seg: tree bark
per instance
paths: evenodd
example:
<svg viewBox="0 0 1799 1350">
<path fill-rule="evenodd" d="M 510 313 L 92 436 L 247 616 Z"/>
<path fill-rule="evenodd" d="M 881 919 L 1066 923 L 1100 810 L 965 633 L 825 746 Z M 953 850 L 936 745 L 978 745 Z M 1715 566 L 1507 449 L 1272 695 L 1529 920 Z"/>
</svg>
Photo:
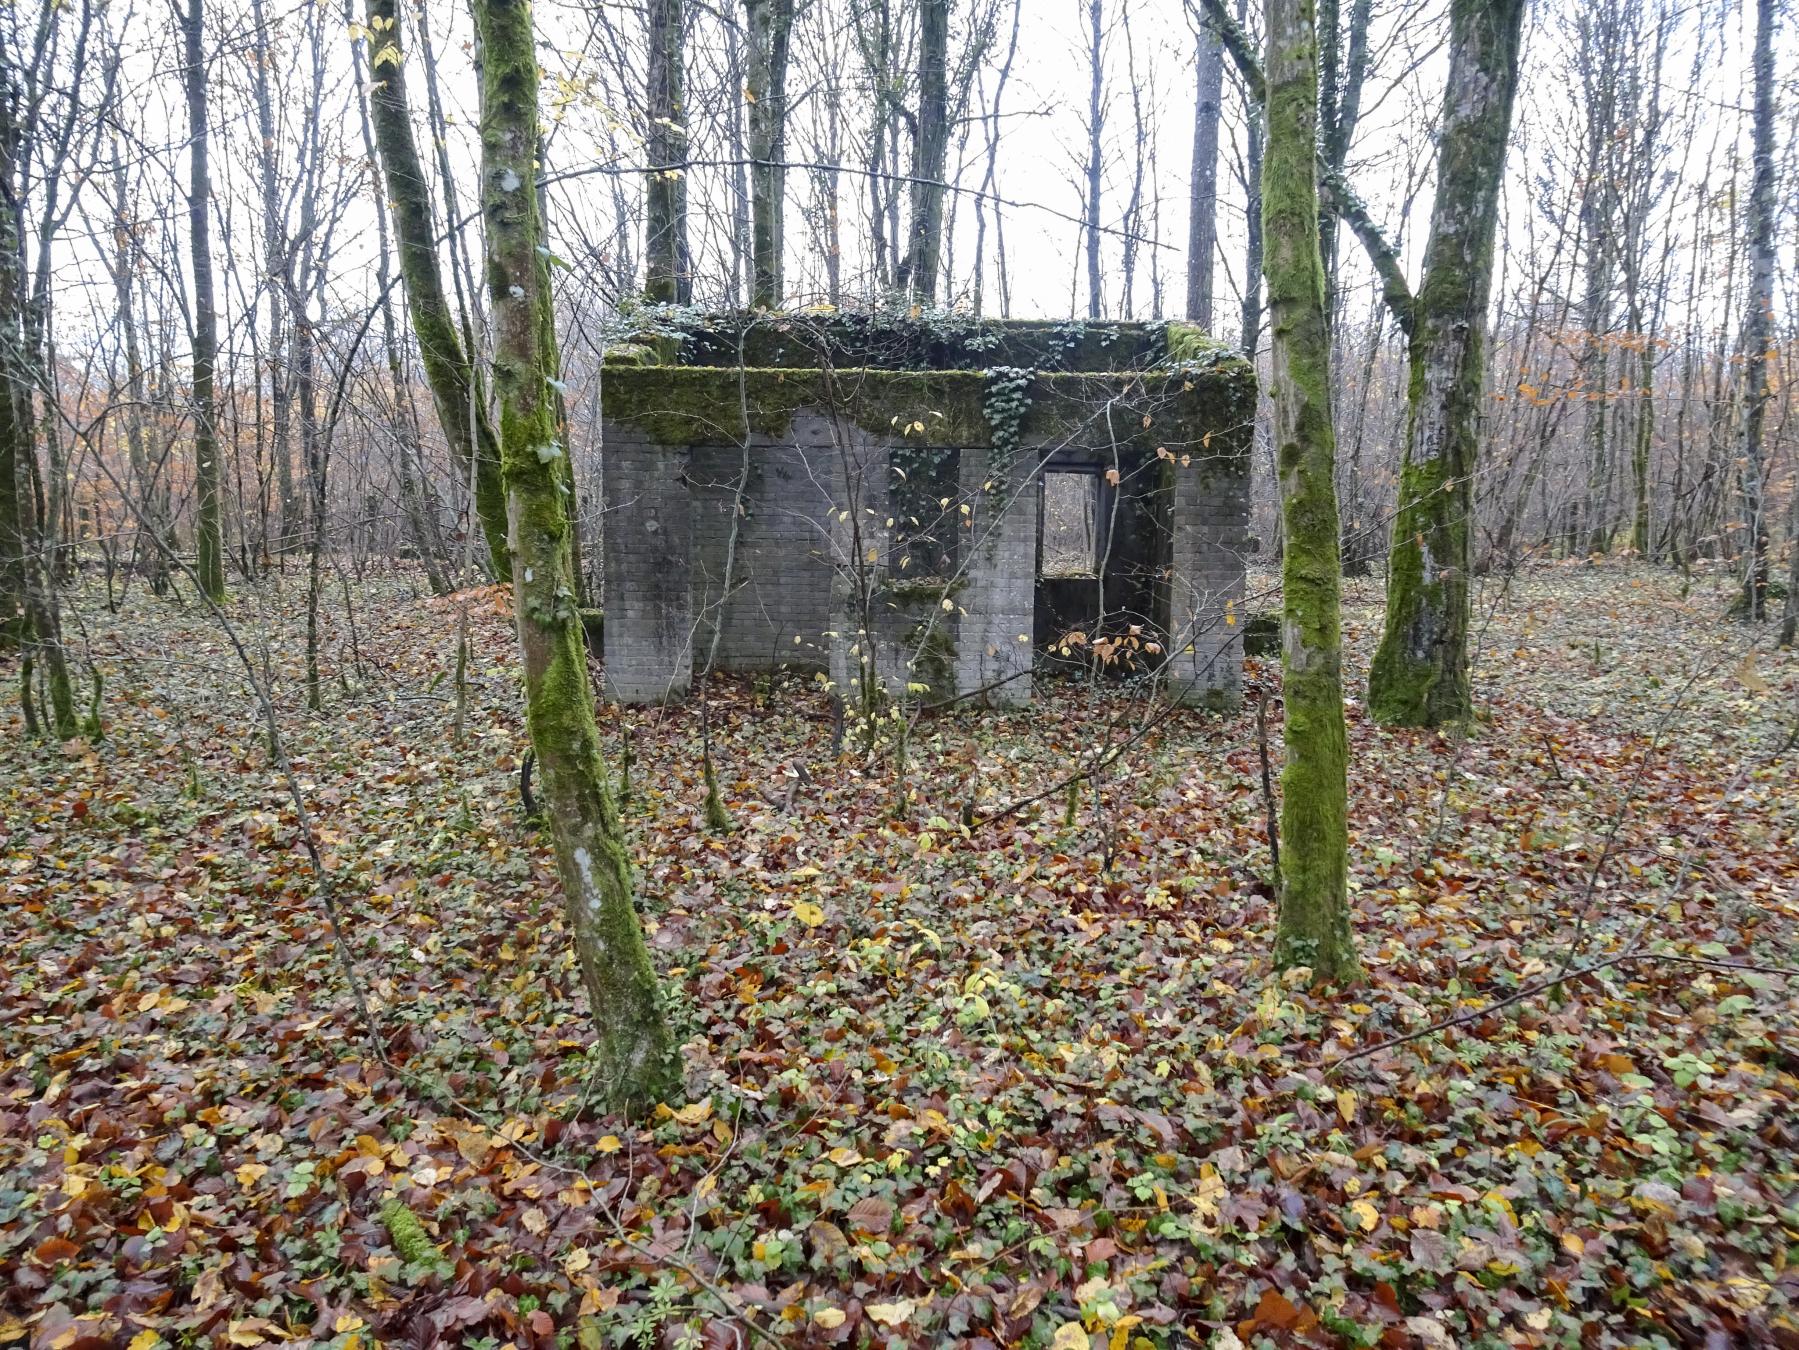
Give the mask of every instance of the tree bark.
<svg viewBox="0 0 1799 1350">
<path fill-rule="evenodd" d="M 1086 167 L 1085 213 L 1086 217 L 1085 241 L 1088 290 L 1088 318 L 1098 319 L 1102 312 L 1102 278 L 1100 238 L 1103 154 L 1103 0 L 1088 0 L 1089 48 L 1088 153 Z"/>
<path fill-rule="evenodd" d="M 1772 46 L 1776 0 L 1757 0 L 1753 63 L 1752 176 L 1747 226 L 1749 285 L 1742 330 L 1743 374 L 1743 417 L 1739 451 L 1749 546 L 1743 581 L 1743 613 L 1751 622 L 1765 619 L 1768 578 L 1769 531 L 1766 513 L 1765 423 L 1772 394 L 1768 376 L 1772 323 L 1775 212 L 1774 189 L 1774 75 Z"/>
<path fill-rule="evenodd" d="M 401 505 L 414 546 L 433 594 L 445 595 L 454 590 L 445 567 L 449 554 L 440 529 L 436 500 L 422 463 L 414 465 L 419 439 L 419 426 L 406 373 L 393 302 L 390 239 L 368 97 L 361 64 L 363 39 L 356 39 L 358 118 L 365 154 L 375 176 L 372 182 L 377 227 L 378 293 L 386 358 L 393 391 L 395 464 Z M 355 32 L 353 0 L 345 0 L 345 18 Z"/>
<path fill-rule="evenodd" d="M 368 0 L 368 44 L 371 80 L 370 109 L 393 222 L 401 273 L 422 363 L 441 426 L 474 494 L 475 512 L 486 539 L 490 567 L 495 580 L 510 581 L 511 571 L 500 446 L 487 412 L 485 392 L 460 339 L 439 271 L 431 204 L 413 132 L 404 78 L 404 59 L 395 0 Z"/>
<path fill-rule="evenodd" d="M 906 251 L 895 276 L 898 289 L 927 304 L 935 301 L 941 255 L 948 142 L 948 84 L 947 67 L 950 0 L 920 0 L 920 24 L 918 66 L 919 100 L 910 192 L 910 216 Z"/>
<path fill-rule="evenodd" d="M 217 351 L 217 326 L 210 239 L 209 133 L 204 45 L 204 0 L 191 0 L 184 19 L 186 92 L 190 142 L 190 184 L 188 201 L 194 316 L 192 347 L 192 390 L 196 484 L 198 497 L 196 582 L 208 599 L 219 602 L 225 593 L 222 523 L 222 478 L 215 420 L 214 375 Z"/>
<path fill-rule="evenodd" d="M 258 162 L 265 273 L 260 289 L 268 304 L 268 350 L 272 451 L 279 503 L 280 534 L 274 552 L 285 553 L 295 542 L 303 511 L 296 489 L 291 456 L 289 382 L 286 358 L 284 306 L 288 268 L 287 243 L 282 226 L 277 146 L 269 68 L 274 59 L 271 32 L 260 0 L 252 0 L 251 14 L 259 46 L 254 56 L 255 74 L 252 83 L 258 130 Z"/>
<path fill-rule="evenodd" d="M 747 74 L 751 228 L 751 306 L 778 310 L 784 299 L 784 258 L 785 144 L 787 117 L 786 83 L 791 33 L 794 20 L 794 0 L 745 0 L 748 28 Z"/>
<path fill-rule="evenodd" d="M 570 520 L 551 383 L 559 371 L 548 266 L 540 251 L 540 218 L 534 179 L 538 159 L 537 62 L 528 0 L 470 0 L 483 57 L 481 98 L 482 206 L 488 238 L 486 271 L 494 317 L 494 364 L 510 534 L 515 557 L 514 604 L 524 672 L 527 721 L 538 763 L 569 923 L 592 1013 L 605 1077 L 600 1098 L 613 1109 L 639 1113 L 674 1092 L 680 1077 L 656 979 L 633 902 L 631 869 L 596 729 L 568 544 Z"/>
<path fill-rule="evenodd" d="M 648 7 L 648 72 L 646 92 L 646 149 L 650 166 L 646 184 L 645 231 L 646 294 L 651 301 L 686 305 L 691 299 L 691 264 L 688 245 L 686 160 L 687 150 L 683 0 L 650 0 Z"/>
<path fill-rule="evenodd" d="M 1464 722 L 1471 714 L 1469 678 L 1473 517 L 1488 303 L 1492 278 L 1497 200 L 1505 161 L 1516 85 L 1524 0 L 1456 0 L 1451 13 L 1450 65 L 1445 94 L 1436 191 L 1423 283 L 1412 303 L 1407 425 L 1390 562 L 1385 630 L 1371 669 L 1369 706 L 1376 719 L 1387 725 L 1438 726 Z"/>
<path fill-rule="evenodd" d="M 1341 585 L 1330 393 L 1330 344 L 1325 312 L 1316 181 L 1317 63 L 1312 0 L 1267 0 L 1267 132 L 1261 198 L 1267 244 L 1265 267 L 1273 340 L 1273 427 L 1286 538 L 1283 556 L 1283 684 L 1286 754 L 1282 775 L 1281 892 L 1274 960 L 1281 967 L 1308 966 L 1319 981 L 1346 982 L 1360 975 L 1350 930 L 1347 890 L 1347 751 L 1341 668 Z"/>
<path fill-rule="evenodd" d="M 142 531 L 151 536 L 151 546 L 143 566 L 154 594 L 163 595 L 169 588 L 167 546 L 169 541 L 166 490 L 160 462 L 152 462 L 147 440 L 144 412 L 147 398 L 133 283 L 138 245 L 126 177 L 116 138 L 111 146 L 113 248 L 110 260 L 125 371 L 124 433 L 132 481 L 137 492 Z"/>
<path fill-rule="evenodd" d="M 1192 164 L 1190 181 L 1186 317 L 1210 333 L 1213 321 L 1214 258 L 1217 242 L 1217 161 L 1223 73 L 1223 46 L 1216 29 L 1202 15 L 1197 17 L 1196 85 Z"/>
</svg>

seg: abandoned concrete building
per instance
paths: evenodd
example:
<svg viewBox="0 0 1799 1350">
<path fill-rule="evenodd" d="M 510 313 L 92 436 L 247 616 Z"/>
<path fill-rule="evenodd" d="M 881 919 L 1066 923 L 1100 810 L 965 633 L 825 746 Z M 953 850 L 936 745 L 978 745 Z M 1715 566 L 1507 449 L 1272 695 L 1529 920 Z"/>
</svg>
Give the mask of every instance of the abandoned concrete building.
<svg viewBox="0 0 1799 1350">
<path fill-rule="evenodd" d="M 605 689 L 607 697 L 630 704 L 681 699 L 697 673 L 791 669 L 824 671 L 846 697 L 907 697 L 1018 706 L 1031 700 L 1033 673 L 1084 662 L 1161 678 L 1185 702 L 1230 706 L 1239 698 L 1250 448 L 1256 395 L 1253 370 L 1233 351 L 1177 324 L 925 321 L 834 314 L 724 315 L 608 349 L 601 380 Z"/>
</svg>

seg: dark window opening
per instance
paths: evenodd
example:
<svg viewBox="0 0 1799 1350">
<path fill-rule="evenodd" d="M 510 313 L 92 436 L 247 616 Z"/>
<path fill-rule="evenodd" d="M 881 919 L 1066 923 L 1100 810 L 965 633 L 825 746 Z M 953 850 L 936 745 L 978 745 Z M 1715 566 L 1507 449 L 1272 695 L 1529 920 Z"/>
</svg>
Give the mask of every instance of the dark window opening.
<svg viewBox="0 0 1799 1350">
<path fill-rule="evenodd" d="M 1097 473 L 1049 471 L 1043 474 L 1041 575 L 1045 577 L 1096 577 L 1099 571 L 1100 478 Z"/>
</svg>

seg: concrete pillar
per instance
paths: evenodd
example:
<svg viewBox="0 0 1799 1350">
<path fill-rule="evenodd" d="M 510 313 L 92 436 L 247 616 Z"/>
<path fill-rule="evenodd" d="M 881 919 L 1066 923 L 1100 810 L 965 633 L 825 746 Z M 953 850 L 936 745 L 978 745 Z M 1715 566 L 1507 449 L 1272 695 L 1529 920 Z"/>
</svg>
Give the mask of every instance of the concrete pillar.
<svg viewBox="0 0 1799 1350">
<path fill-rule="evenodd" d="M 1229 710 L 1241 705 L 1244 570 L 1249 492 L 1247 455 L 1235 455 L 1174 467 L 1170 504 L 1171 558 L 1169 630 L 1172 650 L 1167 669 L 1171 693 L 1186 704 Z"/>
<path fill-rule="evenodd" d="M 1010 455 L 1011 463 L 1001 469 L 988 447 L 962 449 L 959 480 L 961 503 L 969 507 L 961 552 L 965 585 L 953 598 L 959 609 L 956 637 L 956 692 L 962 696 L 985 690 L 976 701 L 998 707 L 1020 707 L 1031 702 L 1036 583 L 1036 554 L 1040 495 L 1035 452 L 1021 448 Z"/>
<path fill-rule="evenodd" d="M 695 629 L 692 587 L 692 510 L 687 478 L 688 448 L 661 446 L 618 428 L 608 427 L 601 459 L 605 514 L 603 526 L 604 590 L 604 695 L 614 701 L 636 704 L 679 701 L 691 686 Z"/>
</svg>

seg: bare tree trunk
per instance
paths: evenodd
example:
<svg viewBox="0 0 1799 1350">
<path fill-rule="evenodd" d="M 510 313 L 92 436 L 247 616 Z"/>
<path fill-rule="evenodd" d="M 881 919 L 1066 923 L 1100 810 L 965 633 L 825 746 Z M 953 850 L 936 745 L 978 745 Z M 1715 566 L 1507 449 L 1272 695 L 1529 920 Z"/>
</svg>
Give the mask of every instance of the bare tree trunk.
<svg viewBox="0 0 1799 1350">
<path fill-rule="evenodd" d="M 169 583 L 166 547 L 169 542 L 167 510 L 161 464 L 151 461 L 145 426 L 146 390 L 133 283 L 137 253 L 136 230 L 123 163 L 116 138 L 111 145 L 113 251 L 110 259 L 125 372 L 124 434 L 132 481 L 139 500 L 141 528 L 152 538 L 143 566 L 154 594 L 166 594 Z"/>
<path fill-rule="evenodd" d="M 787 118 L 786 82 L 794 7 L 793 0 L 744 0 L 748 21 L 748 55 L 746 88 L 749 96 L 748 123 L 752 252 L 751 307 L 779 309 L 784 299 L 784 267 L 785 142 Z"/>
<path fill-rule="evenodd" d="M 269 68 L 274 59 L 271 34 L 261 0 L 252 0 L 252 20 L 258 43 L 252 89 L 258 126 L 258 161 L 262 219 L 264 279 L 260 288 L 269 308 L 268 333 L 269 400 L 272 434 L 271 455 L 277 483 L 280 531 L 273 551 L 283 553 L 293 545 L 303 513 L 294 482 L 289 425 L 289 382 L 286 361 L 284 310 L 287 242 L 282 228 L 277 146 Z"/>
<path fill-rule="evenodd" d="M 977 223 L 973 270 L 973 309 L 977 318 L 983 314 L 985 291 L 985 259 L 987 224 L 987 198 L 996 191 L 1001 109 L 1005 87 L 1009 80 L 1017 49 L 1022 16 L 1022 0 L 1014 0 L 1011 28 L 1006 54 L 999 67 L 993 98 L 984 110 L 982 119 L 986 127 L 985 168 L 981 190 L 975 201 Z M 1001 215 L 995 210 L 996 245 Z"/>
<path fill-rule="evenodd" d="M 559 372 L 548 267 L 540 252 L 539 206 L 533 184 L 538 159 L 537 60 L 528 0 L 471 0 L 483 56 L 481 104 L 483 209 L 488 238 L 487 275 L 494 318 L 495 364 L 510 531 L 517 558 L 514 604 L 524 672 L 527 720 L 544 783 L 543 793 L 571 930 L 597 1034 L 603 1074 L 599 1098 L 612 1109 L 642 1112 L 679 1087 L 679 1073 L 655 975 L 634 907 L 631 870 L 595 724 L 568 542 L 570 522 L 550 383 Z"/>
<path fill-rule="evenodd" d="M 1752 179 L 1747 224 L 1749 279 L 1741 341 L 1743 360 L 1743 417 L 1739 454 L 1749 545 L 1743 580 L 1743 612 L 1751 622 L 1765 619 L 1768 578 L 1769 529 L 1766 517 L 1766 472 L 1764 438 L 1768 406 L 1773 396 L 1768 377 L 1772 324 L 1775 210 L 1774 193 L 1773 29 L 1776 21 L 1775 0 L 1757 0 L 1753 66 L 1754 95 Z"/>
<path fill-rule="evenodd" d="M 1360 975 L 1350 929 L 1347 887 L 1347 751 L 1341 667 L 1341 585 L 1330 393 L 1330 339 L 1325 317 L 1316 180 L 1317 78 L 1312 0 L 1267 0 L 1266 110 L 1269 130 L 1260 199 L 1269 245 L 1266 268 L 1273 333 L 1274 429 L 1286 544 L 1283 555 L 1283 680 L 1286 756 L 1282 774 L 1281 889 L 1275 959 L 1281 967 L 1309 967 L 1317 980 L 1342 984 Z"/>
<path fill-rule="evenodd" d="M 1193 15 L 1196 34 L 1196 85 L 1192 163 L 1190 181 L 1186 317 L 1209 332 L 1213 322 L 1214 257 L 1217 244 L 1217 166 L 1220 113 L 1224 61 L 1222 42 L 1213 25 L 1201 13 Z"/>
<path fill-rule="evenodd" d="M 687 148 L 684 35 L 684 0 L 650 0 L 647 11 L 648 39 L 648 73 L 646 95 L 646 149 L 650 166 L 646 184 L 645 223 L 646 294 L 652 301 L 684 304 L 690 302 L 692 273 L 687 230 Z"/>
<path fill-rule="evenodd" d="M 1505 161 L 1518 70 L 1521 26 L 1527 0 L 1457 0 L 1452 7 L 1449 67 L 1440 134 L 1437 182 L 1424 280 L 1410 311 L 1408 422 L 1390 559 L 1385 629 L 1371 669 L 1369 708 L 1385 724 L 1432 726 L 1464 723 L 1472 713 L 1469 679 L 1474 491 L 1498 196 Z"/>
<path fill-rule="evenodd" d="M 948 142 L 948 28 L 950 0 L 919 0 L 920 25 L 918 67 L 919 97 L 910 194 L 910 214 L 907 249 L 896 274 L 896 288 L 930 304 L 936 297 L 941 257 Z"/>
<path fill-rule="evenodd" d="M 1088 0 L 1089 47 L 1088 154 L 1086 163 L 1085 238 L 1089 318 L 1098 319 L 1102 312 L 1102 280 L 1100 244 L 1104 116 L 1103 79 L 1103 0 Z"/>
<path fill-rule="evenodd" d="M 222 524 L 222 479 L 215 419 L 214 374 L 217 350 L 217 330 L 210 237 L 209 133 L 204 42 L 204 0 L 191 0 L 184 21 L 186 87 L 190 148 L 189 220 L 194 318 L 192 347 L 194 443 L 196 485 L 198 494 L 196 579 L 205 596 L 216 603 L 223 599 L 225 590 Z"/>
<path fill-rule="evenodd" d="M 1240 313 L 1240 347 L 1253 364 L 1260 342 L 1263 309 L 1262 292 L 1264 241 L 1263 212 L 1253 209 L 1247 212 L 1244 279 Z M 1259 92 L 1251 88 L 1247 80 L 1239 79 L 1245 110 L 1246 141 L 1245 154 L 1245 176 L 1251 197 L 1259 195 L 1263 169 L 1264 135 L 1264 113 Z M 1238 0 L 1237 18 L 1240 25 L 1247 12 L 1248 0 Z"/>
</svg>

